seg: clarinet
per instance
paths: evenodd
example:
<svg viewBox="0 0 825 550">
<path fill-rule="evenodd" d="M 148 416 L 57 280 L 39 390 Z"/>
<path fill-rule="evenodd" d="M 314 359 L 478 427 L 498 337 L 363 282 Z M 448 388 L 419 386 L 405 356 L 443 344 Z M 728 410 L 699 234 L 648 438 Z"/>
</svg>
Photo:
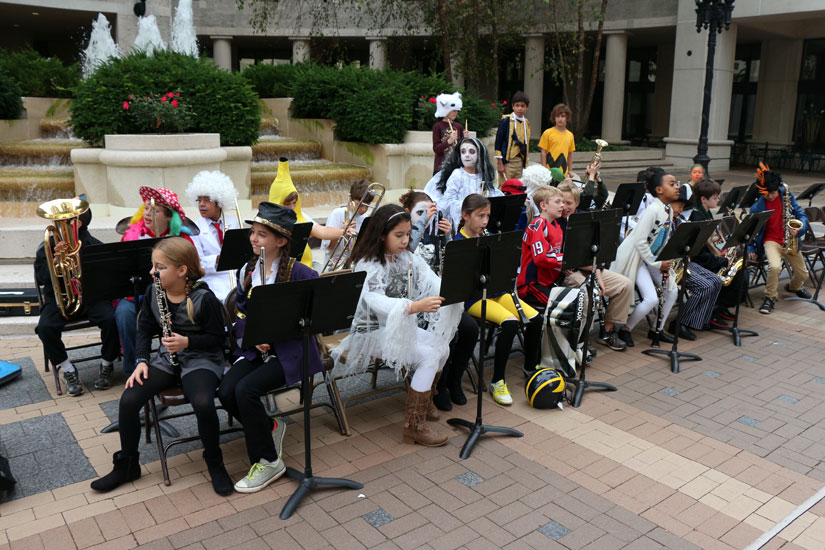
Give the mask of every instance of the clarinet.
<svg viewBox="0 0 825 550">
<path fill-rule="evenodd" d="M 651 346 L 656 348 L 660 347 L 660 339 L 662 330 L 661 325 L 664 324 L 663 318 L 664 307 L 666 296 L 666 292 L 669 276 L 670 269 L 662 272 L 661 281 L 661 285 L 657 290 L 659 302 L 658 303 L 658 308 L 656 318 L 656 324 L 654 336 Z"/>
<path fill-rule="evenodd" d="M 605 327 L 606 319 L 606 309 L 608 304 L 605 296 L 600 294 L 599 298 L 597 302 L 597 308 L 599 327 L 599 338 L 604 339 L 607 337 L 607 332 Z"/>
<path fill-rule="evenodd" d="M 439 242 L 438 244 L 439 248 L 439 258 L 438 275 L 443 276 L 444 261 L 446 245 L 445 238 L 445 234 L 439 229 L 437 229 L 436 234 L 438 238 Z M 438 228 L 438 224 L 443 218 L 443 213 L 440 211 L 438 211 L 437 219 L 436 228 Z"/>
<path fill-rule="evenodd" d="M 154 270 L 153 275 L 155 290 L 155 294 L 162 332 L 162 337 L 167 338 L 172 336 L 172 320 L 168 305 L 166 292 L 163 288 L 160 278 L 160 274 L 158 270 Z M 170 352 L 170 361 L 175 370 L 180 367 L 176 354 Z"/>
</svg>

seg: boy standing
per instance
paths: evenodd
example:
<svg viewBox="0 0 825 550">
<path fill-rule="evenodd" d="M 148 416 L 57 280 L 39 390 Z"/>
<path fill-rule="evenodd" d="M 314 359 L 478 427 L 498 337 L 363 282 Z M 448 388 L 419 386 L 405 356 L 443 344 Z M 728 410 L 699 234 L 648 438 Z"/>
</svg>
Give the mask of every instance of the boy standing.
<svg viewBox="0 0 825 550">
<path fill-rule="evenodd" d="M 235 200 L 237 192 L 231 179 L 220 171 L 200 171 L 188 185 L 186 193 L 189 200 L 197 205 L 201 217 L 195 222 L 201 232 L 193 238 L 205 274 L 203 279 L 221 303 L 233 288 L 228 272 L 218 272 L 216 268 L 220 255 L 226 230 L 239 228 L 239 224 L 235 217 L 225 214 L 223 210 Z"/>
<path fill-rule="evenodd" d="M 808 227 L 807 217 L 786 184 L 782 180 L 781 175 L 766 168 L 757 171 L 757 188 L 763 196 L 752 206 L 750 212 L 755 213 L 773 210 L 772 214 L 756 238 L 747 245 L 748 259 L 755 262 L 758 253 L 763 253 L 768 263 L 768 269 L 763 303 L 759 310 L 761 314 L 769 314 L 773 311 L 777 297 L 777 290 L 779 275 L 782 269 L 782 259 L 787 259 L 793 269 L 793 276 L 791 282 L 785 286 L 785 290 L 801 298 L 811 298 L 810 294 L 802 286 L 808 274 L 804 261 L 799 251 L 801 247 L 801 239 Z M 797 250 L 793 253 L 786 251 L 785 234 L 787 230 L 790 240 L 797 240 Z M 790 219 L 802 221 L 802 227 L 798 229 L 785 229 Z M 784 201 L 789 200 L 790 212 L 785 212 Z"/>
<path fill-rule="evenodd" d="M 509 179 L 520 179 L 523 170 L 527 165 L 528 149 L 530 137 L 530 128 L 529 123 L 525 116 L 529 106 L 529 96 L 520 90 L 513 95 L 511 103 L 513 111 L 511 114 L 502 116 L 496 135 L 495 146 L 495 157 L 497 161 L 497 169 L 501 186 Z"/>
<path fill-rule="evenodd" d="M 551 119 L 556 125 L 544 131 L 539 142 L 539 147 L 541 151 L 541 164 L 549 168 L 558 167 L 567 175 L 569 170 L 572 166 L 572 154 L 575 150 L 575 141 L 573 133 L 566 128 L 572 118 L 572 112 L 566 104 L 557 104 L 551 112 Z"/>
<path fill-rule="evenodd" d="M 551 288 L 559 278 L 563 257 L 563 231 L 557 220 L 562 216 L 564 207 L 562 193 L 555 187 L 542 187 L 533 194 L 532 201 L 539 209 L 541 215 L 531 222 L 523 234 L 521 266 L 517 281 L 518 295 L 529 303 L 542 309 L 546 307 Z"/>
</svg>

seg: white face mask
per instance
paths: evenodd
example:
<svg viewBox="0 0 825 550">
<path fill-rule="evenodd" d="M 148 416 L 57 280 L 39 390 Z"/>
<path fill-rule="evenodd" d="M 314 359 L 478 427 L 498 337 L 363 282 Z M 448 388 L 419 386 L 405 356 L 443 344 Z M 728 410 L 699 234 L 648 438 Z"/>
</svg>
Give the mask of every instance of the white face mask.
<svg viewBox="0 0 825 550">
<path fill-rule="evenodd" d="M 478 152 L 475 146 L 471 144 L 466 144 L 461 146 L 460 152 L 462 163 L 464 167 L 476 167 L 478 160 Z"/>
<path fill-rule="evenodd" d="M 431 203 L 428 201 L 420 201 L 414 205 L 410 213 L 411 219 L 412 224 L 416 224 L 422 217 L 426 217 L 426 213 Z"/>
</svg>

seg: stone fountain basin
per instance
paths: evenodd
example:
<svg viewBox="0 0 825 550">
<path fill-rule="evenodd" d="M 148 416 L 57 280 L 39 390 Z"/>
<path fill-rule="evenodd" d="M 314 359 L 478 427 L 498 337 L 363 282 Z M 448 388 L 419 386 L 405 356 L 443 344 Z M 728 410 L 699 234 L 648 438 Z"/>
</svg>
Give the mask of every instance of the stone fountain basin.
<svg viewBox="0 0 825 550">
<path fill-rule="evenodd" d="M 105 148 L 71 150 L 71 158 L 74 168 L 76 193 L 86 193 L 92 202 L 109 204 L 120 207 L 133 207 L 139 204 L 138 188 L 142 186 L 164 187 L 177 193 L 181 201 L 185 201 L 185 189 L 194 176 L 202 170 L 220 170 L 231 178 L 239 192 L 239 196 L 248 196 L 250 183 L 250 163 L 253 148 L 244 146 L 232 147 L 220 147 L 220 134 L 178 134 L 170 135 L 140 134 L 105 135 Z"/>
</svg>

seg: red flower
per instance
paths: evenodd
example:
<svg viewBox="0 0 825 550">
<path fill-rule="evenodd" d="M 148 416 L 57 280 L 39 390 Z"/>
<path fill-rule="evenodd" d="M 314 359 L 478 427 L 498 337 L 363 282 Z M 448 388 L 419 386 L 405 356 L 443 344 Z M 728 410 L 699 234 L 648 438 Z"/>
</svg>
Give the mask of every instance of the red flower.
<svg viewBox="0 0 825 550">
<path fill-rule="evenodd" d="M 178 93 L 174 94 L 178 97 L 180 97 L 180 93 Z"/>
<path fill-rule="evenodd" d="M 167 96 L 163 96 L 161 99 L 162 102 L 166 102 L 167 100 Z"/>
<path fill-rule="evenodd" d="M 126 101 L 124 101 L 122 107 L 123 109 L 128 110 L 130 106 L 128 102 Z"/>
<path fill-rule="evenodd" d="M 496 107 L 496 103 L 492 103 L 492 107 L 496 108 L 494 107 Z"/>
<path fill-rule="evenodd" d="M 179 107 L 178 106 L 178 101 L 174 99 L 171 101 L 171 105 L 175 108 Z"/>
<path fill-rule="evenodd" d="M 166 96 L 172 98 L 170 97 L 174 97 L 174 93 L 172 92 L 168 92 L 166 95 Z"/>
<path fill-rule="evenodd" d="M 430 96 L 429 101 L 434 104 L 436 103 L 436 101 L 435 97 L 431 97 Z"/>
<path fill-rule="evenodd" d="M 506 106 L 507 105 L 507 101 L 505 100 L 501 103 Z"/>
</svg>

